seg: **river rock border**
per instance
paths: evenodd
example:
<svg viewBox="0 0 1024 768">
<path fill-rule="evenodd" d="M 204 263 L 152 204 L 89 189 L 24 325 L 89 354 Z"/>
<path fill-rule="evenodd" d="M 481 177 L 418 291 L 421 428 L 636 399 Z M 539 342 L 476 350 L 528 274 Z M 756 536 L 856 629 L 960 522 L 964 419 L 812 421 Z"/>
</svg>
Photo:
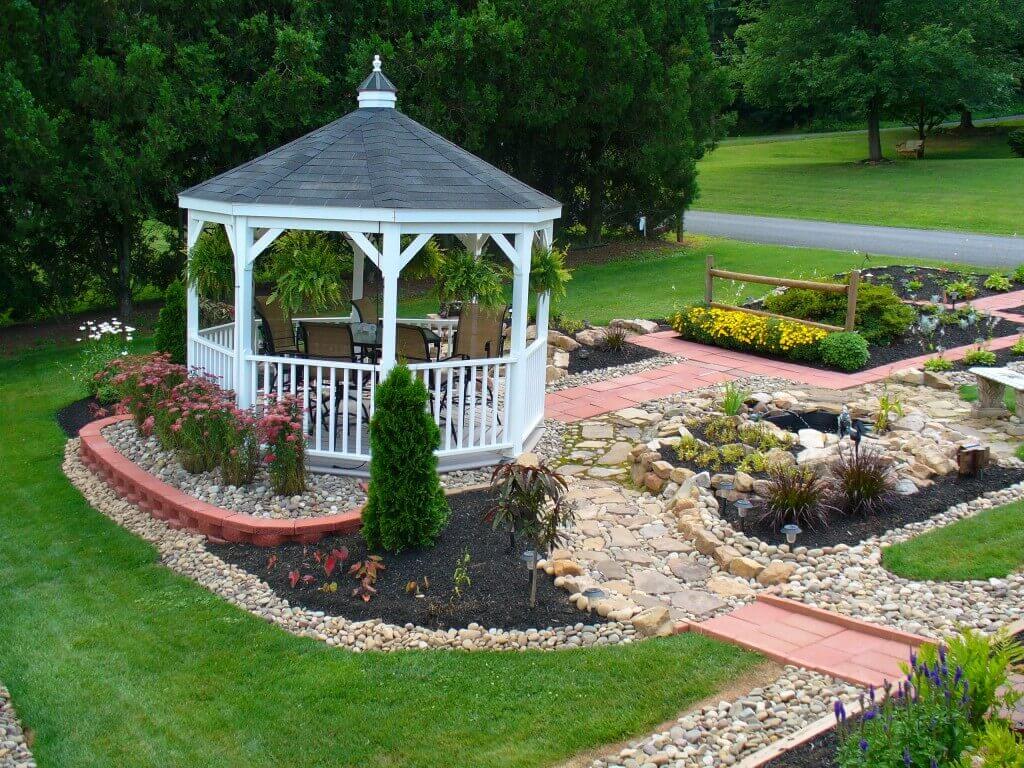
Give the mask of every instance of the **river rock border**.
<svg viewBox="0 0 1024 768">
<path fill-rule="evenodd" d="M 668 765 L 678 768 L 711 768 L 715 766 L 731 766 L 804 729 L 828 715 L 837 699 L 842 699 L 850 711 L 856 710 L 861 689 L 830 677 L 788 665 L 779 677 L 762 688 L 756 688 L 730 701 L 722 701 L 682 715 L 671 727 L 634 741 L 614 755 L 593 760 L 587 768 L 645 768 Z"/>
<path fill-rule="evenodd" d="M 0 683 L 0 768 L 36 768 L 36 762 L 32 754 L 23 728 L 13 706 L 10 694 L 7 688 Z"/>
<path fill-rule="evenodd" d="M 66 444 L 63 468 L 65 474 L 92 507 L 132 533 L 155 545 L 162 563 L 178 574 L 185 576 L 234 605 L 291 633 L 357 652 L 429 649 L 510 651 L 563 649 L 631 643 L 639 636 L 637 630 L 630 622 L 610 622 L 598 625 L 577 624 L 567 627 L 520 630 L 487 629 L 473 624 L 463 629 L 437 630 L 411 625 L 398 626 L 379 621 L 354 622 L 345 618 L 290 605 L 259 578 L 234 565 L 229 564 L 205 549 L 203 534 L 175 527 L 152 516 L 134 503 L 122 498 L 86 466 L 79 455 L 80 439 L 72 439 Z"/>
</svg>

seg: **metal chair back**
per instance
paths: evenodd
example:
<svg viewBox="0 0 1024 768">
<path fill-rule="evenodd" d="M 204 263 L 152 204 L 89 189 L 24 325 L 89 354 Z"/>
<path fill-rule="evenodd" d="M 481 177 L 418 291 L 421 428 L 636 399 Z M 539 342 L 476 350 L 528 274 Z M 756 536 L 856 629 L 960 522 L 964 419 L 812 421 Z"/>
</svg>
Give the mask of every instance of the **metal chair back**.
<svg viewBox="0 0 1024 768">
<path fill-rule="evenodd" d="M 413 363 L 428 362 L 432 360 L 429 343 L 422 327 L 408 324 L 397 324 L 396 329 L 396 359 L 403 360 Z"/>
<path fill-rule="evenodd" d="M 459 316 L 454 343 L 453 356 L 463 356 L 470 359 L 476 359 L 502 356 L 504 348 L 504 321 L 507 311 L 507 307 L 487 308 L 471 303 L 464 303 Z"/>
<path fill-rule="evenodd" d="M 374 299 L 366 297 L 354 300 L 351 303 L 356 312 L 357 318 L 359 322 L 374 324 L 378 323 L 380 319 L 376 302 Z"/>
<path fill-rule="evenodd" d="M 256 312 L 261 322 L 263 342 L 269 355 L 281 355 L 296 354 L 298 350 L 292 320 L 284 311 L 279 301 L 269 302 L 267 296 L 260 296 L 255 298 Z"/>
<path fill-rule="evenodd" d="M 300 327 L 300 332 L 305 341 L 306 356 L 319 359 L 342 360 L 355 362 L 356 358 L 350 325 L 343 323 L 311 322 L 301 322 Z"/>
</svg>

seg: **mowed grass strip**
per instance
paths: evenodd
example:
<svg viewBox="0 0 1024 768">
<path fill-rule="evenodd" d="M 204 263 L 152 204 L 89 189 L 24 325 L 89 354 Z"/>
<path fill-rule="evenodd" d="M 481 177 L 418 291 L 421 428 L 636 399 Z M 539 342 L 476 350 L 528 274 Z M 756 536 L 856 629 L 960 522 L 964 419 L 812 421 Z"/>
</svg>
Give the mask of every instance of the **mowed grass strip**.
<svg viewBox="0 0 1024 768">
<path fill-rule="evenodd" d="M 914 580 L 957 581 L 1002 578 L 1019 569 L 1024 563 L 1024 502 L 1017 503 L 983 511 L 974 516 L 931 531 L 904 542 L 887 547 L 883 552 L 883 563 L 887 569 L 899 576 Z"/>
<path fill-rule="evenodd" d="M 699 164 L 701 195 L 694 206 L 702 210 L 888 226 L 966 231 L 1002 235 L 1024 234 L 1024 159 L 1012 156 L 1005 135 L 1014 124 L 1010 123 L 960 136 L 952 131 L 927 137 L 924 160 L 896 158 L 895 146 L 915 135 L 905 128 L 882 131 L 883 154 L 896 161 L 874 166 L 860 162 L 866 155 L 866 137 L 862 134 L 841 134 L 784 141 L 745 139 L 724 142 Z"/>
<path fill-rule="evenodd" d="M 236 608 L 160 564 L 155 549 L 89 507 L 60 471 L 64 439 L 52 417 L 55 409 L 78 396 L 62 367 L 68 351 L 44 350 L 0 360 L 0 577 L 0 679 L 11 689 L 15 706 L 32 734 L 40 768 L 196 768 L 462 766 L 547 766 L 583 750 L 643 733 L 755 667 L 760 657 L 693 634 L 624 646 L 555 653 L 400 652 L 356 654 L 295 637 Z"/>
</svg>

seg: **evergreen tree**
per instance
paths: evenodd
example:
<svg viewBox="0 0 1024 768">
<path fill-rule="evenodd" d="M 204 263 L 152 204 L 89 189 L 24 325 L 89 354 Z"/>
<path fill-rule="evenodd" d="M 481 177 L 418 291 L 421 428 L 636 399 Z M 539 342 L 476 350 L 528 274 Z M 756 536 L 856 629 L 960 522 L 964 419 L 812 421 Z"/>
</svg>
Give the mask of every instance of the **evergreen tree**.
<svg viewBox="0 0 1024 768">
<path fill-rule="evenodd" d="M 423 382 L 413 378 L 406 365 L 396 365 L 376 389 L 374 414 L 370 424 L 371 470 L 368 498 L 362 514 L 362 534 L 369 549 L 396 552 L 409 548 L 432 546 L 447 522 L 449 509 L 437 472 L 437 459 L 433 451 L 440 445 L 439 429 L 427 409 L 429 396 Z"/>
<path fill-rule="evenodd" d="M 165 302 L 160 311 L 155 329 L 154 341 L 157 351 L 169 353 L 173 363 L 184 364 L 187 356 L 186 347 L 186 326 L 187 322 L 185 289 L 181 281 L 175 280 L 167 288 L 164 295 Z"/>
</svg>

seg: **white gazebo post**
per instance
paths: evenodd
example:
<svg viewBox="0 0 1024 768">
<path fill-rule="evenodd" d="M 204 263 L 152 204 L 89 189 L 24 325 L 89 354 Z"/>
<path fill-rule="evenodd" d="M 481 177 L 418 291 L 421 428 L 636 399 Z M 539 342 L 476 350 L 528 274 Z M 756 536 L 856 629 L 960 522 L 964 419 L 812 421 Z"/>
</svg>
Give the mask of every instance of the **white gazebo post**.
<svg viewBox="0 0 1024 768">
<path fill-rule="evenodd" d="M 523 449 L 525 417 L 525 400 L 522 394 L 526 393 L 524 372 L 525 366 L 524 353 L 527 345 L 526 334 L 528 321 L 529 285 L 529 268 L 532 252 L 533 230 L 525 230 L 515 235 L 514 245 L 512 307 L 510 351 L 512 362 L 508 386 L 510 393 L 510 414 L 509 418 L 514 454 L 518 455 Z"/>
<path fill-rule="evenodd" d="M 193 281 L 188 278 L 192 249 L 195 245 L 202 231 L 203 225 L 202 221 L 188 214 L 187 221 L 186 246 L 186 364 L 190 368 L 196 365 L 195 352 L 193 340 L 198 336 L 199 329 L 200 311 L 198 290 Z"/>
<path fill-rule="evenodd" d="M 252 247 L 252 231 L 245 216 L 235 216 L 229 235 L 234 257 L 235 283 L 234 297 L 235 315 L 235 334 L 234 385 L 237 403 L 240 408 L 249 408 L 253 403 L 250 378 L 246 358 L 253 350 L 253 307 L 254 297 L 253 274 L 253 260 L 250 255 Z"/>
<path fill-rule="evenodd" d="M 380 257 L 380 270 L 383 281 L 383 300 L 381 316 L 382 325 L 380 369 L 381 378 L 386 377 L 395 363 L 396 357 L 398 278 L 401 270 L 401 253 L 400 230 L 396 224 L 382 224 L 382 241 Z"/>
</svg>

